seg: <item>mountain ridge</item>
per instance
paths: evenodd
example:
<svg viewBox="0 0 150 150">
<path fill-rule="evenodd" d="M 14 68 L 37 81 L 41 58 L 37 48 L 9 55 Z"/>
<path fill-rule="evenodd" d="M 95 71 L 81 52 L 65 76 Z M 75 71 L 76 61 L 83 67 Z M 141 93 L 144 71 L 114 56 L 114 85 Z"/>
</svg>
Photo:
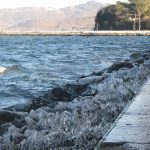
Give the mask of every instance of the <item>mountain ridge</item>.
<svg viewBox="0 0 150 150">
<path fill-rule="evenodd" d="M 108 5 L 106 4 L 100 3 L 98 2 L 90 1 L 84 4 L 68 7 L 56 9 L 49 7 L 27 7 L 12 9 L 10 8 L 0 9 L 0 30 L 14 30 L 12 31 L 19 30 L 69 30 L 92 30 L 94 27 L 94 21 L 96 14 L 98 10 L 103 8 Z"/>
</svg>

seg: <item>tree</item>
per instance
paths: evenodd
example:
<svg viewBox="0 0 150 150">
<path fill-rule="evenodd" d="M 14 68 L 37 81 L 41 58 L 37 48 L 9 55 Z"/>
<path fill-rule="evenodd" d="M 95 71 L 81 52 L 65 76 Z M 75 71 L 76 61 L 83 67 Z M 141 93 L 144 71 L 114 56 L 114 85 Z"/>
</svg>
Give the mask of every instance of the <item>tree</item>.
<svg viewBox="0 0 150 150">
<path fill-rule="evenodd" d="M 145 0 L 145 4 L 147 5 L 144 5 L 145 9 L 145 11 L 141 10 L 140 17 L 141 18 L 140 23 L 139 23 L 138 16 L 138 12 L 135 4 L 136 0 L 130 0 L 130 3 L 117 2 L 116 5 L 110 5 L 104 8 L 103 10 L 99 10 L 95 18 L 95 30 L 132 30 L 132 29 L 136 30 L 138 26 L 138 24 L 141 24 L 139 27 L 143 29 L 147 29 L 150 30 L 150 9 L 147 8 L 150 8 L 150 6 L 147 4 L 150 4 L 150 0 Z"/>
<path fill-rule="evenodd" d="M 146 4 L 147 8 L 146 9 L 146 14 L 149 18 L 150 20 L 150 0 L 145 0 L 147 1 Z"/>
<path fill-rule="evenodd" d="M 136 8 L 136 12 L 138 16 L 138 26 L 140 31 L 141 29 L 141 19 L 142 15 L 145 15 L 149 10 L 149 4 L 150 6 L 149 2 L 150 4 L 149 0 L 129 0 L 129 2 L 134 4 Z"/>
<path fill-rule="evenodd" d="M 127 8 L 122 4 L 125 4 L 118 1 L 117 2 L 115 7 L 116 9 L 116 14 L 118 17 L 125 18 L 129 12 L 128 13 L 128 8 Z"/>
</svg>

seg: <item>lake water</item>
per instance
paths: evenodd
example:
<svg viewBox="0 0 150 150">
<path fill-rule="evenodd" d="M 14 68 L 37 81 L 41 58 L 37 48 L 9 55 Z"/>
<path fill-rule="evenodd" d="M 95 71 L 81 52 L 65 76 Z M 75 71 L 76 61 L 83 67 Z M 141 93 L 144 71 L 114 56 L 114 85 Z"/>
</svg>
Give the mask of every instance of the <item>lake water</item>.
<svg viewBox="0 0 150 150">
<path fill-rule="evenodd" d="M 41 95 L 45 91 L 59 85 L 74 81 L 82 75 L 89 74 L 94 71 L 98 71 L 110 65 L 116 61 L 122 61 L 128 58 L 131 52 L 139 50 L 142 51 L 146 50 L 150 50 L 150 37 L 142 36 L 137 37 L 123 36 L 82 36 L 0 36 L 0 67 L 4 67 L 7 71 L 0 73 L 0 108 L 2 108 L 13 105 L 17 104 L 24 103 L 33 97 Z"/>
</svg>

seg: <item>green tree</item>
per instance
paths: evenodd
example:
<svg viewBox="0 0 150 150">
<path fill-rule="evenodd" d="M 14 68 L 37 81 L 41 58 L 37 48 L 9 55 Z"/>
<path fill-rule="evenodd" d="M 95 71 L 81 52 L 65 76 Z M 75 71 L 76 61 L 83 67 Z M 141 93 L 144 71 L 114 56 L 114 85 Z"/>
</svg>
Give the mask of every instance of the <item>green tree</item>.
<svg viewBox="0 0 150 150">
<path fill-rule="evenodd" d="M 146 7 L 146 12 L 147 18 L 148 16 L 150 20 L 150 0 L 146 0 L 146 5 L 147 9 Z"/>
<path fill-rule="evenodd" d="M 124 3 L 119 2 L 118 0 L 115 7 L 116 9 L 116 15 L 122 18 L 125 18 L 129 12 L 128 13 L 128 8 L 127 8 L 122 4 Z"/>
<path fill-rule="evenodd" d="M 129 2 L 134 4 L 136 8 L 136 12 L 138 16 L 138 25 L 140 31 L 141 29 L 141 19 L 142 15 L 145 15 L 149 10 L 150 9 L 149 4 L 149 0 L 129 0 Z"/>
</svg>

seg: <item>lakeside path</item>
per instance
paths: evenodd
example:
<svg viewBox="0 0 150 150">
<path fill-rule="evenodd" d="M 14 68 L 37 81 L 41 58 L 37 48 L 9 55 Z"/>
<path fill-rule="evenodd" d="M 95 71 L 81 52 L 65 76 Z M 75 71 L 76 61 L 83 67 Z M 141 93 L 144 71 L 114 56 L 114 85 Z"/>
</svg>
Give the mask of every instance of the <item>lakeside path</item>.
<svg viewBox="0 0 150 150">
<path fill-rule="evenodd" d="M 150 79 L 144 86 L 139 94 L 135 98 L 124 111 L 124 113 L 122 113 L 115 123 L 113 128 L 109 131 L 101 142 L 101 148 L 105 150 L 128 150 L 132 149 L 137 150 L 150 150 Z"/>
<path fill-rule="evenodd" d="M 84 36 L 150 36 L 150 30 L 140 31 L 23 31 L 19 30 L 21 31 L 2 31 L 1 30 L 0 35 L 30 35 L 32 36 L 37 35 L 46 36 L 51 35 L 58 36 L 56 35 L 69 36 L 77 35 Z"/>
</svg>

